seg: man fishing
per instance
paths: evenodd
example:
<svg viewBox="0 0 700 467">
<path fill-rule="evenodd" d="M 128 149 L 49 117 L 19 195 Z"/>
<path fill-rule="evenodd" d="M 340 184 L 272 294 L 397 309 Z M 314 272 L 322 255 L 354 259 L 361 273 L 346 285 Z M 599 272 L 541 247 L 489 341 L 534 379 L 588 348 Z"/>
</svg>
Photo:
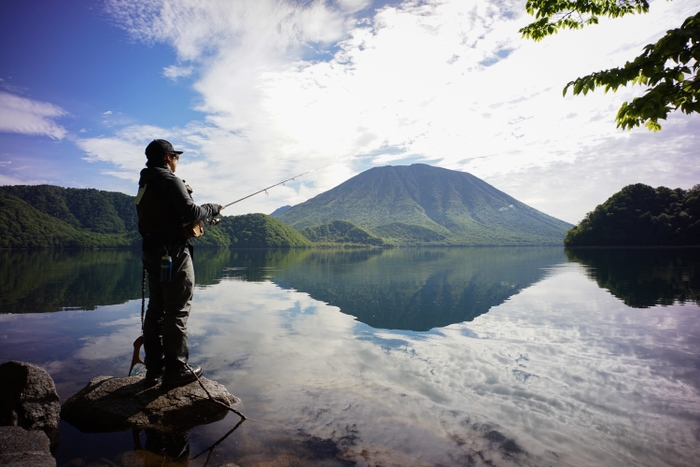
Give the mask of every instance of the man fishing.
<svg viewBox="0 0 700 467">
<path fill-rule="evenodd" d="M 174 387 L 190 383 L 203 374 L 200 366 L 188 364 L 189 353 L 188 346 L 187 323 L 191 308 L 195 278 L 191 256 L 193 249 L 188 239 L 202 234 L 203 221 L 219 214 L 223 206 L 216 204 L 204 204 L 198 207 L 191 198 L 191 191 L 184 181 L 174 175 L 182 151 L 176 151 L 168 140 L 158 139 L 151 142 L 145 149 L 147 159 L 146 168 L 140 172 L 139 192 L 136 198 L 139 231 L 143 238 L 143 263 L 148 275 L 149 301 L 143 325 L 146 374 L 145 387 L 152 387 L 162 382 L 162 387 Z"/>
</svg>

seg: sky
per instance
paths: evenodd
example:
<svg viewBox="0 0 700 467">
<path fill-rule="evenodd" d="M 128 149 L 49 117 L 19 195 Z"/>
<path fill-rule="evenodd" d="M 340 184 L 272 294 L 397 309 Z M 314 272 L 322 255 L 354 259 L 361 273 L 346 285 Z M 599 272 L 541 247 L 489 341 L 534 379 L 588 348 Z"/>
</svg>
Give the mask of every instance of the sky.
<svg viewBox="0 0 700 467">
<path fill-rule="evenodd" d="M 523 39 L 517 31 L 534 19 L 525 12 L 525 0 L 201 0 L 2 0 L 0 6 L 0 185 L 47 184 L 136 194 L 139 173 L 145 163 L 144 147 L 153 139 L 164 138 L 184 153 L 175 172 L 194 189 L 195 202 L 227 204 L 299 174 L 305 175 L 227 208 L 222 214 L 269 213 L 282 206 L 299 204 L 373 167 L 421 163 L 470 173 L 534 208 L 574 224 L 624 186 L 634 183 L 688 189 L 700 182 L 700 116 L 673 112 L 657 134 L 642 127 L 629 131 L 616 128 L 614 118 L 621 103 L 645 92 L 636 85 L 607 94 L 600 90 L 586 96 L 561 95 L 565 85 L 577 77 L 624 64 L 700 8 L 700 0 L 652 0 L 649 14 L 606 20 L 578 31 L 563 31 L 539 42 Z"/>
</svg>

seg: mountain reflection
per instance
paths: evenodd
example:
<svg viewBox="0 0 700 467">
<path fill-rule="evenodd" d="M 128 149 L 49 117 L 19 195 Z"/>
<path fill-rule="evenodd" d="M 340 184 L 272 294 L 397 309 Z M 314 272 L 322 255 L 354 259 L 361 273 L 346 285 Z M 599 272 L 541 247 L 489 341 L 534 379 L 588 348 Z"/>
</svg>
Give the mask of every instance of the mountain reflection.
<svg viewBox="0 0 700 467">
<path fill-rule="evenodd" d="M 142 284 L 142 273 L 141 252 L 137 250 L 41 250 L 37 251 L 0 251 L 0 313 L 32 313 L 53 312 L 69 309 L 94 310 L 98 307 L 122 303 L 141 298 Z M 221 279 L 222 271 L 231 260 L 233 253 L 228 250 L 202 249 L 197 251 L 195 257 L 196 279 L 199 286 L 213 284 Z"/>
<path fill-rule="evenodd" d="M 405 249 L 354 251 L 312 251 L 302 259 L 272 274 L 271 280 L 279 285 L 307 293 L 313 298 L 338 307 L 344 313 L 352 315 L 362 322 L 374 328 L 423 331 L 473 319 L 545 277 L 547 268 L 566 261 L 562 248 L 441 248 L 437 249 Z"/>
<path fill-rule="evenodd" d="M 639 308 L 646 308 L 658 305 L 671 305 L 675 303 L 693 302 L 700 305 L 700 272 L 698 268 L 700 257 L 700 248 L 689 249 L 566 249 L 566 255 L 570 261 L 578 262 L 586 266 L 588 276 L 596 281 L 599 287 L 607 290 L 630 307 Z"/>
<path fill-rule="evenodd" d="M 68 308 L 92 310 L 98 306 L 122 303 L 141 296 L 141 283 L 142 277 L 140 253 L 122 250 L 104 251 L 81 250 L 77 251 L 47 250 L 43 251 L 0 251 L 0 313 L 29 313 L 58 311 Z"/>
<path fill-rule="evenodd" d="M 307 293 L 313 298 L 339 307 L 342 311 L 375 328 L 423 331 L 473 319 L 544 277 L 547 267 L 566 261 L 561 248 L 466 248 L 363 250 L 283 250 L 249 251 L 198 249 L 194 258 L 197 287 L 207 286 L 231 278 L 253 282 L 271 281 L 284 288 L 292 288 Z M 116 250 L 112 251 L 4 251 L 0 268 L 0 309 L 2 313 L 29 313 L 61 311 L 70 308 L 89 310 L 140 298 L 142 278 L 140 251 Z"/>
</svg>

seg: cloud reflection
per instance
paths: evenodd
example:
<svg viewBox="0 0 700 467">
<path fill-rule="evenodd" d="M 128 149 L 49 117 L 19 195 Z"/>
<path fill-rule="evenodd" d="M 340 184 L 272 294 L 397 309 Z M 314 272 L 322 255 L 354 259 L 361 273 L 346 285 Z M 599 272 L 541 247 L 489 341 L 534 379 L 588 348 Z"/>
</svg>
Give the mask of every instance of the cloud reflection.
<svg viewBox="0 0 700 467">
<path fill-rule="evenodd" d="M 454 324 L 431 334 L 416 334 L 373 329 L 298 292 L 281 290 L 268 283 L 254 285 L 228 281 L 207 292 L 218 295 L 220 302 L 232 304 L 228 310 L 201 310 L 202 316 L 192 323 L 217 322 L 218 333 L 201 343 L 197 351 L 207 367 L 220 368 L 215 376 L 240 397 L 255 417 L 314 436 L 334 440 L 349 459 L 366 458 L 369 465 L 380 463 L 412 465 L 444 463 L 448 466 L 477 452 L 496 463 L 527 465 L 533 461 L 582 465 L 657 464 L 691 465 L 697 450 L 698 395 L 697 374 L 686 371 L 699 364 L 697 344 L 686 343 L 684 360 L 668 348 L 669 337 L 681 329 L 698 329 L 696 308 L 679 306 L 630 312 L 628 308 L 592 283 L 575 264 L 554 268 L 553 275 L 469 323 Z M 528 454 L 514 454 L 503 449 L 505 439 Z M 665 321 L 666 331 L 648 324 Z M 243 360 L 242 367 L 225 368 Z M 685 375 L 686 381 L 679 380 L 676 373 Z"/>
</svg>

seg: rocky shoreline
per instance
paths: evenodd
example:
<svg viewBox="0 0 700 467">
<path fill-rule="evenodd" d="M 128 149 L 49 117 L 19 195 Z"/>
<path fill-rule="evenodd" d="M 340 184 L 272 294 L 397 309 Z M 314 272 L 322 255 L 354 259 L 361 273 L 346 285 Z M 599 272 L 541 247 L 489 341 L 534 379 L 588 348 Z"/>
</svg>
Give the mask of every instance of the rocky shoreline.
<svg viewBox="0 0 700 467">
<path fill-rule="evenodd" d="M 53 379 L 44 369 L 30 363 L 11 361 L 0 364 L 0 465 L 14 467 L 56 467 L 56 460 L 52 455 L 60 441 L 59 423 L 61 418 L 83 432 L 109 432 L 144 429 L 164 433 L 185 433 L 197 426 L 212 423 L 224 418 L 230 410 L 242 416 L 233 406 L 240 401 L 221 384 L 204 378 L 186 385 L 169 389 L 157 387 L 146 389 L 143 383 L 144 375 L 124 377 L 100 376 L 92 379 L 87 386 L 71 397 L 61 406 Z"/>
</svg>

